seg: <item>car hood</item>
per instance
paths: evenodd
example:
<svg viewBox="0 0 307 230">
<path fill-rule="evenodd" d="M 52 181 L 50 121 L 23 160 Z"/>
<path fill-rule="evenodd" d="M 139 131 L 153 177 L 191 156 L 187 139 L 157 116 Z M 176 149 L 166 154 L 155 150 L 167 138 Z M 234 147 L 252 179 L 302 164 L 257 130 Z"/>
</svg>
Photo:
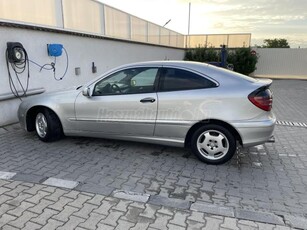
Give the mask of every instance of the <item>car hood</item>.
<svg viewBox="0 0 307 230">
<path fill-rule="evenodd" d="M 80 92 L 80 88 L 79 90 L 73 89 L 69 89 L 58 91 L 48 92 L 41 94 L 40 94 L 23 99 L 23 101 L 20 106 L 21 107 L 27 110 L 29 108 L 35 106 L 45 106 L 51 108 L 58 105 L 63 103 L 68 104 L 73 104 L 75 100 L 75 99 Z"/>
<path fill-rule="evenodd" d="M 76 95 L 80 92 L 80 88 L 78 91 L 76 88 L 77 87 L 74 87 L 70 88 L 59 90 L 47 92 L 37 95 L 36 95 L 30 98 L 36 98 L 49 97 L 47 98 L 54 97 L 63 96 L 67 95 L 71 95 L 76 94 Z"/>
</svg>

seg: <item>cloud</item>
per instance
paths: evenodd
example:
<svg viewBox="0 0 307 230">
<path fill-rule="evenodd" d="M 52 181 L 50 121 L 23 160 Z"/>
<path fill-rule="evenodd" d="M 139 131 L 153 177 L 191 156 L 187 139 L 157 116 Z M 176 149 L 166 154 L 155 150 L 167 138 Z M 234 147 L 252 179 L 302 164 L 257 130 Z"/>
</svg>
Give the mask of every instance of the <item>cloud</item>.
<svg viewBox="0 0 307 230">
<path fill-rule="evenodd" d="M 252 33 L 252 39 L 259 41 L 269 38 L 278 38 L 283 37 L 292 42 L 294 46 L 302 45 L 307 48 L 307 0 L 167 0 L 128 0 L 102 0 L 112 5 L 137 16 L 161 25 L 170 19 L 173 19 L 166 27 L 186 35 L 188 26 L 188 5 L 191 1 L 191 34 L 208 34 L 213 33 L 217 34 L 228 33 Z"/>
<path fill-rule="evenodd" d="M 298 46 L 303 44 L 303 47 L 307 47 L 307 0 L 270 0 L 272 1 L 264 0 L 226 0 L 221 3 L 217 0 L 199 0 L 195 3 L 207 5 L 216 4 L 220 6 L 210 13 L 204 12 L 202 16 L 209 18 L 214 18 L 210 27 L 214 33 L 231 33 L 248 32 L 252 33 L 253 40 L 262 41 L 267 38 L 283 37 L 288 39 L 292 46 Z M 223 27 L 215 26 L 223 23 Z M 299 33 L 299 40 L 297 36 Z"/>
</svg>

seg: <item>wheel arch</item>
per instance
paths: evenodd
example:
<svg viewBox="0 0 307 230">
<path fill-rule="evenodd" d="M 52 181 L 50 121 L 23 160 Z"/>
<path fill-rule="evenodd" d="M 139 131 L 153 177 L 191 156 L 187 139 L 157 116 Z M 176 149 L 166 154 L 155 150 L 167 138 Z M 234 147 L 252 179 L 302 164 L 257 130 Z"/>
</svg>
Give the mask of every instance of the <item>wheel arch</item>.
<svg viewBox="0 0 307 230">
<path fill-rule="evenodd" d="M 235 139 L 242 145 L 242 139 L 239 133 L 233 126 L 228 123 L 227 122 L 215 119 L 209 119 L 207 120 L 203 120 L 199 122 L 194 124 L 189 130 L 185 138 L 185 147 L 189 147 L 190 146 L 192 137 L 194 132 L 199 128 L 206 125 L 212 124 L 219 125 L 225 128 L 234 135 Z"/>
<path fill-rule="evenodd" d="M 32 132 L 30 131 L 35 131 L 35 118 L 37 113 L 42 110 L 47 109 L 54 113 L 58 118 L 61 123 L 61 121 L 57 113 L 51 108 L 47 106 L 39 105 L 37 105 L 32 107 L 27 111 L 26 118 L 26 127 L 27 131 Z"/>
</svg>

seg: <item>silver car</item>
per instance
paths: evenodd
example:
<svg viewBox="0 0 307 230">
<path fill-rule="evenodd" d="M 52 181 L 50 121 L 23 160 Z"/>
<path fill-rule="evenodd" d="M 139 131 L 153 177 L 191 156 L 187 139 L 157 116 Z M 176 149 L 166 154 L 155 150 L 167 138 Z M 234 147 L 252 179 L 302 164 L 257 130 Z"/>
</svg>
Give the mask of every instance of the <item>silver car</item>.
<svg viewBox="0 0 307 230">
<path fill-rule="evenodd" d="M 136 63 L 119 67 L 76 89 L 40 95 L 26 99 L 21 104 L 18 111 L 19 121 L 26 131 L 35 131 L 40 139 L 45 142 L 57 140 L 64 135 L 71 136 L 81 136 L 128 140 L 183 147 L 190 147 L 193 152 L 201 161 L 212 164 L 220 164 L 229 160 L 235 153 L 238 145 L 245 147 L 258 145 L 267 142 L 272 136 L 276 119 L 272 111 L 272 94 L 269 88 L 273 81 L 255 79 L 227 70 L 202 63 L 178 61 L 161 61 L 155 62 Z"/>
</svg>

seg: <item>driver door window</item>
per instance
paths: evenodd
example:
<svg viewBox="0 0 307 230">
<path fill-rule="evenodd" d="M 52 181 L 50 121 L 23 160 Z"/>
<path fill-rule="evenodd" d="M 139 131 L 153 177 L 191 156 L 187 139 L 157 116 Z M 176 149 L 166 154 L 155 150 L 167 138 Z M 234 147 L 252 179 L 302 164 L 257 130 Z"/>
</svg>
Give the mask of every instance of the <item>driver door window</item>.
<svg viewBox="0 0 307 230">
<path fill-rule="evenodd" d="M 155 92 L 155 83 L 158 71 L 158 68 L 131 68 L 133 69 L 128 69 L 120 71 L 109 76 L 96 83 L 95 88 L 94 86 L 93 96 L 115 95 L 126 94 L 150 93 Z"/>
</svg>

